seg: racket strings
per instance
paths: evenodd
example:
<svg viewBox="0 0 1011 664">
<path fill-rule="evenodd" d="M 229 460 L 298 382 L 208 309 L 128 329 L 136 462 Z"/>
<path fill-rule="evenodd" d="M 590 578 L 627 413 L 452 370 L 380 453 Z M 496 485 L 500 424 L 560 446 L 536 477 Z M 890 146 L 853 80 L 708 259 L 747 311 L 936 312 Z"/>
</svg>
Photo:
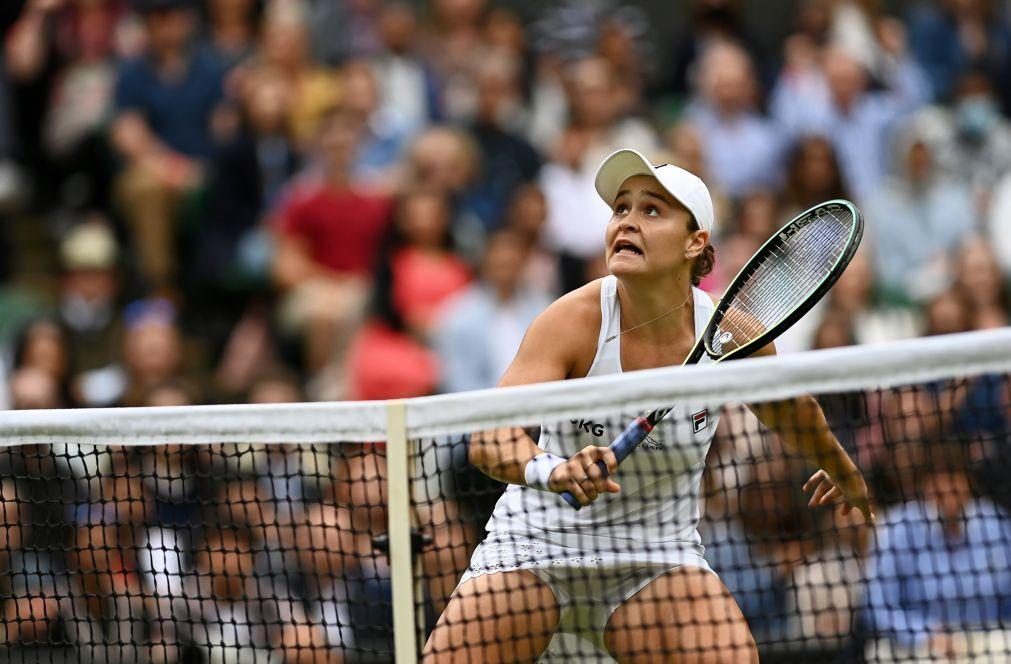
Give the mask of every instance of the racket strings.
<svg viewBox="0 0 1011 664">
<path fill-rule="evenodd" d="M 846 248 L 854 220 L 849 212 L 841 216 L 831 209 L 822 209 L 817 217 L 790 237 L 783 238 L 779 245 L 772 248 L 761 261 L 746 275 L 744 284 L 733 296 L 733 301 L 720 322 L 712 339 L 712 349 L 720 354 L 726 354 L 751 342 L 792 312 L 814 290 L 830 275 Z"/>
</svg>

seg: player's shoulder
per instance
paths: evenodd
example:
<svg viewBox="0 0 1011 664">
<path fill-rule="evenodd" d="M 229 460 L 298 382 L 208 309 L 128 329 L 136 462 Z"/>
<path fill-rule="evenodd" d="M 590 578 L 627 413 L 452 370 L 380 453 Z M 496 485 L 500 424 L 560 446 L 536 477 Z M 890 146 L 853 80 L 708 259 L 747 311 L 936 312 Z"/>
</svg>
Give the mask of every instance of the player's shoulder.
<svg viewBox="0 0 1011 664">
<path fill-rule="evenodd" d="M 569 359 L 581 356 L 591 345 L 595 346 L 599 331 L 602 317 L 600 303 L 601 280 L 596 280 L 559 297 L 535 318 L 527 333 L 527 341 L 546 350 L 550 349 Z"/>
</svg>

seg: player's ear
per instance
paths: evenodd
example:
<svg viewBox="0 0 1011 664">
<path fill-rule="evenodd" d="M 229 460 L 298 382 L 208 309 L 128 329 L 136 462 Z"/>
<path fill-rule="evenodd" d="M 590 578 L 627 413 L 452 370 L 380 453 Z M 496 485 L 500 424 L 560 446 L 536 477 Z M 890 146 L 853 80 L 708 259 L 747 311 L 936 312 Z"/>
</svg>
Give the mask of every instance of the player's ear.
<svg viewBox="0 0 1011 664">
<path fill-rule="evenodd" d="M 708 231 L 701 230 L 697 230 L 690 233 L 685 243 L 685 258 L 690 259 L 697 258 L 702 252 L 709 241 L 710 235 Z"/>
</svg>

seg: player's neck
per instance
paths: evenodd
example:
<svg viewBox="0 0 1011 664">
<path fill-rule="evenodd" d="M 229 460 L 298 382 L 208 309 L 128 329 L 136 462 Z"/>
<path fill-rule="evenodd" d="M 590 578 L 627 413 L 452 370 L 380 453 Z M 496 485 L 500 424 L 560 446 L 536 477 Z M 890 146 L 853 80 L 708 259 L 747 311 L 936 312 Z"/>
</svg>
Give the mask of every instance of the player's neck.
<svg viewBox="0 0 1011 664">
<path fill-rule="evenodd" d="M 647 287 L 639 284 L 619 282 L 618 289 L 621 312 L 621 330 L 645 339 L 656 337 L 670 339 L 687 330 L 693 330 L 694 314 L 694 305 L 690 281 L 686 279 L 676 279 L 660 288 L 654 284 Z"/>
</svg>

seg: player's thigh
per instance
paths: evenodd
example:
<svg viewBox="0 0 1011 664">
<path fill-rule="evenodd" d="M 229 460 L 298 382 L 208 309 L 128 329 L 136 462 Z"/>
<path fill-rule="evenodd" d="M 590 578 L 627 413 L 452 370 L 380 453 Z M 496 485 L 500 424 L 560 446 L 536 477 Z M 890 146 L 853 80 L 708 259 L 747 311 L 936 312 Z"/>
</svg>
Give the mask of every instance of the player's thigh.
<svg viewBox="0 0 1011 664">
<path fill-rule="evenodd" d="M 558 624 L 559 610 L 553 593 L 547 585 L 529 570 L 516 571 L 481 575 L 468 580 L 457 589 L 439 620 L 426 646 L 424 660 L 426 664 L 445 663 L 490 664 L 510 662 L 534 662 L 546 648 Z"/>
<path fill-rule="evenodd" d="M 610 618 L 605 635 L 605 642 L 612 655 L 623 664 L 637 662 L 663 662 L 721 664 L 758 663 L 757 650 L 749 628 L 735 600 L 717 576 L 705 570 L 693 567 L 679 567 L 657 578 L 619 607 Z"/>
</svg>

